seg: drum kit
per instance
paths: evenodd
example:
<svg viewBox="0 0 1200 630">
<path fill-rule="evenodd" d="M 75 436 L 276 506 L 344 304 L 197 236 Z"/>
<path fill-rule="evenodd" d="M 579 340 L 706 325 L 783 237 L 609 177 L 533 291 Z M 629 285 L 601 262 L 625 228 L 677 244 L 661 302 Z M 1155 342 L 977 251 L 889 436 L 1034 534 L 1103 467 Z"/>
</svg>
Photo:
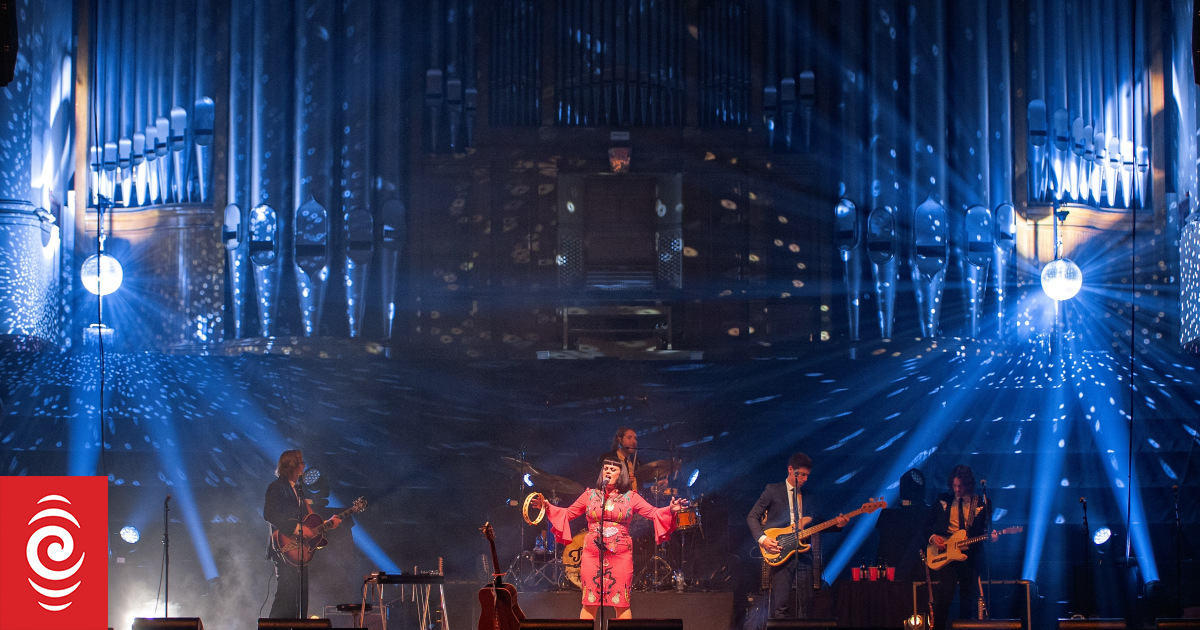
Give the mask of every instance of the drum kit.
<svg viewBox="0 0 1200 630">
<path fill-rule="evenodd" d="M 531 510 L 530 503 L 533 496 L 541 493 L 550 504 L 558 505 L 563 498 L 570 501 L 583 492 L 584 486 L 569 479 L 543 471 L 526 460 L 504 456 L 501 461 L 520 476 L 521 491 L 525 490 L 527 477 L 534 491 L 525 498 L 521 507 L 526 524 L 540 528 L 531 549 L 525 549 L 525 531 L 522 527 L 521 553 L 508 568 L 507 580 L 522 590 L 560 590 L 580 588 L 580 568 L 587 529 L 576 532 L 569 544 L 557 544 L 548 522 L 542 523 L 545 510 Z M 691 498 L 688 507 L 675 515 L 676 527 L 670 541 L 655 545 L 653 528 L 647 519 L 637 516 L 629 529 L 636 542 L 644 538 L 642 547 L 654 552 L 634 555 L 634 589 L 648 591 L 674 589 L 682 590 L 686 584 L 684 569 L 688 562 L 690 538 L 695 534 L 703 535 L 701 497 Z M 657 508 L 666 505 L 680 492 L 669 485 L 670 480 L 677 477 L 681 463 L 680 459 L 664 459 L 640 465 L 636 474 L 644 498 Z"/>
</svg>

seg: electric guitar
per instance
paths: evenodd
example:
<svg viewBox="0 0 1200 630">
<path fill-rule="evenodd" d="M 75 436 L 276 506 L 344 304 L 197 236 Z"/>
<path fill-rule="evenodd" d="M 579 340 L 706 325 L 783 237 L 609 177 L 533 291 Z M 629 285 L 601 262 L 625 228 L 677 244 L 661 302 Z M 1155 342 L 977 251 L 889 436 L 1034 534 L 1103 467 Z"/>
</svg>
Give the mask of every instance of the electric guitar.
<svg viewBox="0 0 1200 630">
<path fill-rule="evenodd" d="M 481 610 L 481 614 L 478 623 L 478 630 L 519 630 L 521 622 L 527 618 L 517 603 L 517 590 L 514 585 L 504 583 L 502 579 L 505 574 L 498 570 L 499 564 L 494 541 L 494 531 L 488 522 L 480 529 L 489 542 L 491 551 L 493 583 L 481 588 L 478 594 Z"/>
<path fill-rule="evenodd" d="M 322 521 L 320 516 L 310 511 L 308 515 L 302 520 L 303 545 L 301 545 L 301 535 L 291 536 L 284 534 L 282 530 L 276 530 L 271 537 L 271 541 L 274 548 L 287 563 L 293 566 L 299 566 L 308 564 L 316 550 L 324 547 L 328 542 L 322 534 L 332 527 L 333 518 Z M 366 509 L 368 503 L 362 496 L 354 501 L 351 507 L 336 515 L 335 517 L 343 520 L 352 513 L 360 512 Z"/>
<path fill-rule="evenodd" d="M 949 563 L 966 559 L 966 555 L 962 550 L 970 545 L 987 540 L 993 535 L 1002 535 L 1019 533 L 1023 531 L 1023 526 L 1014 526 L 999 530 L 995 530 L 990 534 L 984 534 L 979 536 L 968 538 L 966 530 L 958 530 L 947 539 L 944 548 L 932 543 L 927 546 L 925 557 L 925 563 L 930 569 L 937 570 Z"/>
<path fill-rule="evenodd" d="M 763 532 L 768 538 L 773 539 L 780 545 L 780 551 L 776 553 L 769 552 L 760 545 L 764 561 L 771 566 L 778 566 L 784 563 L 795 553 L 806 553 L 812 545 L 803 541 L 812 535 L 835 526 L 836 518 L 811 526 L 807 525 L 812 521 L 812 517 L 802 517 L 795 527 L 788 527 L 767 529 Z M 848 518 L 887 507 L 887 502 L 882 499 L 878 501 L 871 500 L 865 503 L 857 510 L 843 515 Z"/>
</svg>

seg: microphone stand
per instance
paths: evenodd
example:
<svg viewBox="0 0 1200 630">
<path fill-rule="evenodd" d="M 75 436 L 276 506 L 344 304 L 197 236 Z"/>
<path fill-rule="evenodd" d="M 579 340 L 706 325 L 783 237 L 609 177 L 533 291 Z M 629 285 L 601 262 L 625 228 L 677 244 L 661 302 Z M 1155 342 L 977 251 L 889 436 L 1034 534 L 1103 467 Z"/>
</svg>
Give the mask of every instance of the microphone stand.
<svg viewBox="0 0 1200 630">
<path fill-rule="evenodd" d="M 800 608 L 799 573 L 799 565 L 800 561 L 799 554 L 795 554 L 795 556 L 791 561 L 793 564 L 793 571 L 791 583 L 792 587 L 792 615 L 794 619 L 799 619 L 803 617 Z M 793 533 L 796 537 L 796 543 L 799 544 L 799 533 L 801 520 L 800 499 L 798 484 L 798 474 L 794 474 L 792 478 L 792 492 L 793 496 L 792 511 L 793 524 L 792 525 Z"/>
<path fill-rule="evenodd" d="M 169 605 L 169 502 L 172 496 L 168 494 L 164 501 L 164 527 L 163 534 L 164 556 L 164 617 L 169 617 L 168 607 Z"/>
<path fill-rule="evenodd" d="M 307 514 L 307 502 L 298 494 L 301 486 L 299 478 L 295 484 L 294 489 L 299 500 L 298 508 L 299 530 L 298 534 L 299 550 L 299 557 L 297 592 L 297 608 L 300 618 L 307 617 L 307 612 L 304 599 L 308 563 L 305 557 L 306 551 L 304 525 Z"/>
<path fill-rule="evenodd" d="M 1182 611 L 1181 569 L 1181 524 L 1179 506 L 1179 498 L 1178 485 L 1172 485 L 1175 531 L 1174 533 L 1176 574 L 1175 575 L 1175 588 L 1176 610 Z"/>
<path fill-rule="evenodd" d="M 1090 529 L 1088 524 L 1087 511 L 1087 503 L 1085 498 L 1081 496 L 1080 501 L 1082 506 L 1084 537 L 1084 594 L 1082 604 L 1084 608 L 1083 613 L 1086 619 L 1093 617 L 1093 603 L 1092 568 L 1090 558 L 1090 548 L 1091 544 Z"/>
<path fill-rule="evenodd" d="M 603 487 L 600 492 L 601 496 L 600 517 L 597 540 L 599 549 L 597 567 L 600 599 L 598 611 L 599 629 L 604 630 L 605 626 L 604 621 L 606 601 L 605 594 L 605 582 L 603 569 L 605 560 L 606 551 L 604 528 L 606 514 L 608 486 L 608 480 L 607 476 L 602 480 Z"/>
<path fill-rule="evenodd" d="M 987 596 L 985 600 L 982 585 L 980 582 L 980 599 L 977 612 L 979 620 L 985 620 L 989 616 L 987 604 L 990 602 L 992 585 L 990 569 L 991 569 L 990 555 L 983 550 L 985 565 L 984 569 L 988 579 Z M 986 492 L 986 480 L 981 480 L 981 491 L 982 499 L 986 512 L 986 526 L 982 533 L 988 535 L 991 528 L 991 511 Z M 990 543 L 990 536 L 986 541 Z"/>
</svg>

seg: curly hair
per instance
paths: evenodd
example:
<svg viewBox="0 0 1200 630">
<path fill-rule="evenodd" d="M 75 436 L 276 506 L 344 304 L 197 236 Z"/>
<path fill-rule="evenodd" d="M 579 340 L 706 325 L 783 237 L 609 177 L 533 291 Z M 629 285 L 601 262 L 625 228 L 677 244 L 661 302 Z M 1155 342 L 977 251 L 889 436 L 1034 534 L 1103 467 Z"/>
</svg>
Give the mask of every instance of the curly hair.
<svg viewBox="0 0 1200 630">
<path fill-rule="evenodd" d="M 976 481 L 973 472 L 969 466 L 960 464 L 953 468 L 948 478 L 948 487 L 953 488 L 953 479 L 959 479 L 965 487 L 973 492 Z"/>
</svg>

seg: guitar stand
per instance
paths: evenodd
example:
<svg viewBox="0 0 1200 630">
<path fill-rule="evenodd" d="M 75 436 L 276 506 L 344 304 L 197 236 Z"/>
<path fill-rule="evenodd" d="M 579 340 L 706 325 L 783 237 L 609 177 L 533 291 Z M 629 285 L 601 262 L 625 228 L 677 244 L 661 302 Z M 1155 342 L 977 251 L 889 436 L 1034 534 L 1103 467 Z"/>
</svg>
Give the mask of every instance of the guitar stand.
<svg viewBox="0 0 1200 630">
<path fill-rule="evenodd" d="M 440 630 L 450 630 L 444 590 L 444 576 L 441 572 L 415 573 L 411 574 L 389 574 L 377 571 L 363 577 L 362 602 L 357 615 L 358 627 L 363 628 L 365 623 L 368 595 L 373 589 L 380 614 L 381 630 L 387 630 L 387 607 L 383 598 L 384 585 L 401 585 L 400 601 L 404 600 L 404 585 L 412 585 L 411 600 L 415 605 L 418 617 L 418 627 L 422 630 L 428 630 L 436 627 L 430 623 L 430 607 L 433 584 L 438 585 L 439 602 L 436 608 L 440 613 Z"/>
</svg>

